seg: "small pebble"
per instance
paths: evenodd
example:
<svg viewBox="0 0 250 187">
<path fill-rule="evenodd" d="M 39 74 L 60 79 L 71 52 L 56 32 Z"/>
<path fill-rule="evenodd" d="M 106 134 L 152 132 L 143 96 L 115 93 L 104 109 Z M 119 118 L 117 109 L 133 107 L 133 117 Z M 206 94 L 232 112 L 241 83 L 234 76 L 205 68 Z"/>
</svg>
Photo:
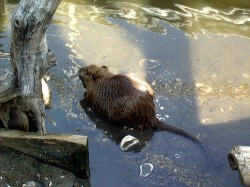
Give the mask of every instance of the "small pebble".
<svg viewBox="0 0 250 187">
<path fill-rule="evenodd" d="M 45 187 L 44 183 L 39 181 L 28 181 L 21 186 L 23 187 Z"/>
</svg>

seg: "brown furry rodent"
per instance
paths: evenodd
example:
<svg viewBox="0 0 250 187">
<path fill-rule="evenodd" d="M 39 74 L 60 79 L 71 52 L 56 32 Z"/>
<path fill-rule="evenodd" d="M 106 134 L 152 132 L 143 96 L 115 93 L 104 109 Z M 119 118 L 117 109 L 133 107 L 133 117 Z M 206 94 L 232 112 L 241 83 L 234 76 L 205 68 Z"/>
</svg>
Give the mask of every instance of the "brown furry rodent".
<svg viewBox="0 0 250 187">
<path fill-rule="evenodd" d="M 99 67 L 94 65 L 92 65 L 82 68 L 78 71 L 79 77 L 87 91 L 86 90 L 86 95 L 87 99 L 90 103 L 92 110 L 98 114 L 106 118 L 110 121 L 118 123 L 125 123 L 134 127 L 138 129 L 151 129 L 166 130 L 186 137 L 197 142 L 199 142 L 198 138 L 189 132 L 180 128 L 176 127 L 160 122 L 156 116 L 156 112 L 154 103 L 153 99 L 154 95 L 154 91 L 149 84 L 136 78 L 126 75 L 118 74 L 114 74 L 110 72 L 106 66 Z"/>
<path fill-rule="evenodd" d="M 7 125 L 9 129 L 15 129 L 24 131 L 28 132 L 29 130 L 29 120 L 26 114 L 20 110 L 18 109 L 11 109 L 9 113 L 9 118 L 10 118 Z"/>
</svg>

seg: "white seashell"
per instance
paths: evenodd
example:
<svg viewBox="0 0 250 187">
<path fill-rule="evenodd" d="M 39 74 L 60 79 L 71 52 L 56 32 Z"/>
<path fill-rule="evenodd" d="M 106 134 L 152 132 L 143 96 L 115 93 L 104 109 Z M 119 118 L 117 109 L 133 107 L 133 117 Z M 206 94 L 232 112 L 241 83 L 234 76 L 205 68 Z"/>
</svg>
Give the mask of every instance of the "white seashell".
<svg viewBox="0 0 250 187">
<path fill-rule="evenodd" d="M 139 140 L 134 137 L 130 135 L 126 135 L 128 136 L 125 136 L 122 140 L 120 144 L 120 148 L 124 151 L 128 151 L 130 149 L 134 147 L 140 143 Z"/>
<path fill-rule="evenodd" d="M 145 177 L 146 177 L 151 173 L 153 169 L 153 165 L 150 163 L 145 163 L 141 165 L 140 168 L 140 176 Z"/>
<path fill-rule="evenodd" d="M 44 76 L 41 80 L 42 88 L 42 95 L 44 103 L 46 108 L 50 108 L 52 107 L 51 98 L 51 91 L 48 84 L 46 80 L 48 80 L 48 78 L 44 78 Z"/>
</svg>

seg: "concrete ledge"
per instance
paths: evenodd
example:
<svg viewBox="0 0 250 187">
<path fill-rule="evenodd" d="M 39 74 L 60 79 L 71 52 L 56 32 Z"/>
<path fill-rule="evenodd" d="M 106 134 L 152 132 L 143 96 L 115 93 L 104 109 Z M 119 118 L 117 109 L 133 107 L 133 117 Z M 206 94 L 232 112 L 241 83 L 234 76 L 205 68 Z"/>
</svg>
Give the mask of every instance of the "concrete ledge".
<svg viewBox="0 0 250 187">
<path fill-rule="evenodd" d="M 36 133 L 25 132 L 21 131 L 0 129 L 0 145 L 22 152 L 44 163 L 60 167 L 60 168 L 65 169 L 73 173 L 80 178 L 88 178 L 90 174 L 89 175 L 88 146 L 88 140 L 86 136 L 77 135 L 55 134 L 50 134 L 40 135 Z"/>
</svg>

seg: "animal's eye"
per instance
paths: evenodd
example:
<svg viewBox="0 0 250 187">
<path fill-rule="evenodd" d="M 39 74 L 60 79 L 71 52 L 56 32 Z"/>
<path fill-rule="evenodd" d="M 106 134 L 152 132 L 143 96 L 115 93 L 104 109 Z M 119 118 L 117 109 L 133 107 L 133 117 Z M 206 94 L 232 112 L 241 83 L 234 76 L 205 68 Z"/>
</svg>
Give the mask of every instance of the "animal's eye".
<svg viewBox="0 0 250 187">
<path fill-rule="evenodd" d="M 107 66 L 103 65 L 102 68 L 108 69 Z"/>
</svg>

